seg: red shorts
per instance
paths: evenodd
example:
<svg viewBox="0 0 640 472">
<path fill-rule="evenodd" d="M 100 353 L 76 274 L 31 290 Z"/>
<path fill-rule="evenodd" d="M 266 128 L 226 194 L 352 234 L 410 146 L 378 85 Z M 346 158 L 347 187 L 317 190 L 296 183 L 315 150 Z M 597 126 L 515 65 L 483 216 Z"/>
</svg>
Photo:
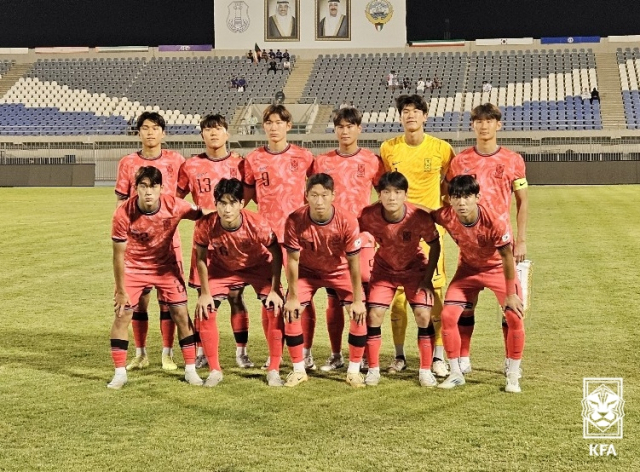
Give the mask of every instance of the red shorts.
<svg viewBox="0 0 640 472">
<path fill-rule="evenodd" d="M 506 295 L 506 286 L 502 264 L 493 268 L 482 270 L 471 268 L 465 265 L 459 265 L 455 274 L 448 287 L 445 297 L 444 304 L 453 305 L 459 305 L 466 309 L 470 309 L 477 300 L 479 292 L 486 288 L 488 288 L 493 291 L 500 305 L 504 306 Z M 522 290 L 516 277 L 516 293 L 522 298 Z"/>
<path fill-rule="evenodd" d="M 190 268 L 188 284 L 191 288 L 200 289 L 201 283 L 198 272 L 197 268 L 196 255 L 196 245 L 197 244 L 193 243 L 191 255 L 191 264 Z M 207 252 L 207 267 L 209 267 L 210 262 L 215 253 L 210 248 Z"/>
<path fill-rule="evenodd" d="M 369 293 L 367 301 L 368 306 L 389 307 L 396 293 L 397 287 L 403 287 L 407 300 L 412 307 L 433 307 L 433 297 L 427 294 L 422 290 L 418 291 L 419 282 L 424 278 L 425 271 L 425 267 L 421 267 L 401 273 L 393 273 L 385 270 L 378 265 L 374 265 L 369 286 Z"/>
<path fill-rule="evenodd" d="M 310 305 L 311 300 L 319 288 L 332 289 L 327 292 L 337 297 L 343 305 L 352 303 L 353 299 L 353 294 L 349 270 L 326 274 L 322 274 L 309 272 L 300 269 L 298 283 L 298 300 L 302 306 Z"/>
<path fill-rule="evenodd" d="M 158 301 L 163 304 L 174 306 L 183 305 L 187 303 L 187 297 L 186 288 L 182 273 L 178 264 L 152 274 L 136 272 L 125 273 L 125 288 L 130 300 L 130 308 L 134 308 L 138 305 L 140 297 L 147 289 L 155 287 L 158 293 Z"/>
<path fill-rule="evenodd" d="M 230 290 L 238 289 L 250 284 L 254 289 L 259 299 L 265 299 L 271 291 L 272 279 L 271 263 L 265 264 L 231 272 L 215 267 L 211 268 L 214 276 L 209 275 L 209 281 L 210 293 L 214 299 L 226 299 Z"/>
</svg>

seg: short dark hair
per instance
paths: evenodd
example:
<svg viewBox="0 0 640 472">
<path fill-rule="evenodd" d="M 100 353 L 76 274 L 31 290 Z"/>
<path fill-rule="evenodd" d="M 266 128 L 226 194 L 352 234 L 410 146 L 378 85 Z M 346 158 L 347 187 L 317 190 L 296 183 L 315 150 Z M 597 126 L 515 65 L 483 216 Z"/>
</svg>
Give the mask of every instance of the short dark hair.
<svg viewBox="0 0 640 472">
<path fill-rule="evenodd" d="M 449 193 L 450 197 L 459 198 L 466 197 L 472 195 L 478 195 L 480 192 L 480 185 L 473 175 L 458 175 L 451 179 L 449 183 Z"/>
<path fill-rule="evenodd" d="M 471 115 L 471 122 L 478 120 L 487 120 L 494 119 L 501 122 L 502 114 L 499 108 L 495 105 L 491 103 L 486 103 L 477 106 L 472 110 Z"/>
<path fill-rule="evenodd" d="M 333 120 L 334 126 L 338 126 L 342 121 L 346 121 L 347 123 L 356 125 L 360 126 L 362 122 L 362 114 L 357 108 L 348 106 L 340 109 L 334 114 Z"/>
<path fill-rule="evenodd" d="M 334 182 L 333 178 L 329 175 L 325 173 L 317 173 L 310 176 L 306 183 L 306 190 L 307 194 L 315 185 L 320 185 L 327 190 L 334 191 Z"/>
<path fill-rule="evenodd" d="M 148 179 L 152 187 L 153 186 L 158 185 L 162 185 L 162 175 L 161 171 L 157 168 L 153 166 L 144 166 L 139 168 L 135 175 L 135 185 L 138 186 L 144 179 Z"/>
<path fill-rule="evenodd" d="M 401 173 L 396 171 L 387 172 L 382 175 L 376 187 L 378 194 L 389 187 L 393 187 L 399 190 L 408 191 L 409 186 L 408 181 L 405 176 Z"/>
<path fill-rule="evenodd" d="M 145 121 L 148 120 L 161 127 L 164 132 L 166 125 L 165 118 L 157 112 L 144 111 L 138 118 L 136 124 L 136 129 L 139 131 Z"/>
<path fill-rule="evenodd" d="M 423 97 L 417 94 L 411 95 L 401 95 L 396 98 L 396 107 L 400 113 L 401 113 L 404 108 L 409 105 L 414 105 L 416 109 L 421 110 L 426 115 L 428 111 L 428 107 L 426 102 Z"/>
<path fill-rule="evenodd" d="M 214 197 L 217 202 L 221 200 L 224 195 L 230 195 L 234 200 L 239 202 L 243 200 L 244 196 L 243 192 L 244 190 L 242 182 L 236 178 L 227 179 L 223 177 L 214 188 Z"/>
<path fill-rule="evenodd" d="M 200 122 L 200 127 L 201 131 L 207 128 L 211 128 L 222 127 L 228 131 L 228 125 L 224 116 L 220 114 L 207 114 Z"/>
<path fill-rule="evenodd" d="M 287 110 L 285 106 L 281 104 L 272 104 L 265 109 L 263 113 L 263 122 L 266 122 L 272 114 L 276 114 L 284 121 L 288 123 L 292 122 L 292 117 L 291 113 Z"/>
</svg>

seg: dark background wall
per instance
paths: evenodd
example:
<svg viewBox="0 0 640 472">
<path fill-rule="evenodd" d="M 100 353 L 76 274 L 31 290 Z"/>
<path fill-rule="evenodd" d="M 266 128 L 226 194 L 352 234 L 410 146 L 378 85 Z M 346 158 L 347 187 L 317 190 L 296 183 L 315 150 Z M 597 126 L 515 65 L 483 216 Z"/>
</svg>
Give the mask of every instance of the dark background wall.
<svg viewBox="0 0 640 472">
<path fill-rule="evenodd" d="M 160 44 L 212 44 L 214 40 L 213 19 L 213 0 L 50 0 L 1 0 L 0 5 L 0 47 L 75 46 L 120 46 L 135 45 L 156 46 Z M 471 40 L 479 38 L 565 36 L 640 34 L 640 2 L 625 0 L 444 0 L 407 0 L 407 40 L 445 39 L 448 31 L 449 38 Z M 215 0 L 227 3 L 231 0 Z"/>
</svg>

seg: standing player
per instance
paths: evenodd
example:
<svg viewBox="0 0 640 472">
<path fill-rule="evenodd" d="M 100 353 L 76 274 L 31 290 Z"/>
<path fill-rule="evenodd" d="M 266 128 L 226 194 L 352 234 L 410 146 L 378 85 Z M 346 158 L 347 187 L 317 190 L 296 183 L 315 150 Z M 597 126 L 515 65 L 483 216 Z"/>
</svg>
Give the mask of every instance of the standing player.
<svg viewBox="0 0 640 472">
<path fill-rule="evenodd" d="M 482 189 L 483 204 L 505 220 L 513 236 L 510 222 L 511 196 L 515 195 L 517 214 L 517 234 L 513 248 L 515 262 L 520 264 L 526 257 L 526 230 L 528 215 L 528 184 L 526 179 L 525 164 L 522 156 L 497 144 L 497 132 L 502 127 L 500 108 L 490 103 L 476 106 L 471 113 L 472 126 L 476 135 L 476 145 L 458 154 L 452 161 L 447 174 L 447 181 L 458 175 L 473 175 Z M 463 373 L 471 373 L 471 365 L 469 356 L 471 339 L 475 323 L 475 315 L 474 310 L 477 300 L 473 300 L 473 307 L 464 311 L 460 319 L 460 332 L 462 340 L 460 363 Z M 503 319 L 503 333 L 506 341 L 508 333 L 508 323 Z M 505 372 L 509 367 L 505 359 Z"/>
<path fill-rule="evenodd" d="M 441 186 L 454 152 L 451 146 L 446 142 L 424 133 L 424 125 L 427 119 L 427 104 L 420 95 L 401 95 L 396 100 L 396 104 L 404 131 L 404 135 L 385 141 L 381 147 L 381 156 L 387 171 L 396 171 L 401 173 L 407 178 L 409 185 L 407 200 L 412 203 L 435 209 L 441 207 Z M 444 360 L 444 350 L 442 345 L 440 315 L 442 308 L 443 290 L 446 280 L 444 269 L 444 244 L 443 240 L 444 230 L 439 229 L 441 236 L 441 251 L 438 264 L 433 281 L 435 297 L 431 315 L 436 333 L 434 356 L 432 369 L 436 376 L 443 377 L 448 374 Z M 404 350 L 407 322 L 407 303 L 403 290 L 398 290 L 391 307 L 391 318 L 396 357 L 389 368 L 389 372 L 397 372 L 406 369 L 406 360 Z"/>
<path fill-rule="evenodd" d="M 449 183 L 451 205 L 431 212 L 432 218 L 447 230 L 460 249 L 458 268 L 447 289 L 442 317 L 444 343 L 450 365 L 451 375 L 438 386 L 447 390 L 466 383 L 460 364 L 461 339 L 458 324 L 463 309 L 468 308 L 475 302 L 480 291 L 487 287 L 493 291 L 504 310 L 504 315 L 509 326 L 508 335 L 505 341 L 509 362 L 505 392 L 516 393 L 521 391 L 519 384 L 519 371 L 525 339 L 523 319 L 523 305 L 520 298 L 521 290 L 517 279 L 512 246 L 512 235 L 508 224 L 500 215 L 492 213 L 487 207 L 478 204 L 480 197 L 480 186 L 472 175 L 455 176 Z"/>
<path fill-rule="evenodd" d="M 117 198 L 117 206 L 122 205 L 127 199 L 136 195 L 135 186 L 135 177 L 138 169 L 144 166 L 152 165 L 159 169 L 163 176 L 163 193 L 172 196 L 176 195 L 178 172 L 185 159 L 178 152 L 162 149 L 162 140 L 165 135 L 165 120 L 161 115 L 155 112 L 143 112 L 138 119 L 136 125 L 142 145 L 142 150 L 123 157 L 119 163 L 115 191 Z M 146 368 L 149 364 L 146 349 L 146 342 L 148 330 L 148 305 L 151 291 L 145 289 L 133 314 L 132 325 L 136 350 L 136 356 L 127 366 L 127 370 Z M 175 326 L 171 317 L 169 307 L 159 301 L 160 311 L 160 325 L 163 342 L 162 359 L 162 368 L 166 370 L 176 370 L 177 366 L 174 361 L 172 348 L 174 340 Z M 179 235 L 176 231 L 173 245 L 178 263 L 182 268 L 182 258 Z"/>
<path fill-rule="evenodd" d="M 351 320 L 349 332 L 350 354 L 360 357 L 356 362 L 351 355 L 347 375 L 347 383 L 355 387 L 365 387 L 364 379 L 360 371 L 360 362 L 366 343 L 366 310 L 364 305 L 358 253 L 360 249 L 359 229 L 355 216 L 340 210 L 332 205 L 335 197 L 333 180 L 329 175 L 320 173 L 310 177 L 306 185 L 306 195 L 308 204 L 298 209 L 287 218 L 285 229 L 285 246 L 288 252 L 286 271 L 288 290 L 284 307 L 285 325 L 285 337 L 293 365 L 293 370 L 287 378 L 285 386 L 294 387 L 307 380 L 302 352 L 303 336 L 300 317 L 304 307 L 310 303 L 315 292 L 321 287 L 333 289 L 341 303 L 347 305 Z"/>
<path fill-rule="evenodd" d="M 227 151 L 228 127 L 226 120 L 221 114 L 205 116 L 200 122 L 201 134 L 206 146 L 206 151 L 186 161 L 180 169 L 177 186 L 177 195 L 182 199 L 190 192 L 195 203 L 202 208 L 215 208 L 216 204 L 214 197 L 213 190 L 220 180 L 232 178 L 243 180 L 244 174 L 244 160 L 236 153 Z M 247 354 L 249 319 L 248 311 L 242 297 L 242 290 L 230 290 L 228 298 L 231 310 L 231 323 L 236 343 L 236 364 L 242 368 L 250 368 L 254 366 Z M 200 285 L 195 258 L 196 250 L 195 241 L 193 245 L 189 281 L 189 285 L 199 291 Z M 207 363 L 207 358 L 203 354 L 202 347 L 198 347 L 198 353 L 196 363 L 197 368 L 204 367 Z"/>
<path fill-rule="evenodd" d="M 263 126 L 268 140 L 266 145 L 251 152 L 245 158 L 245 182 L 248 186 L 246 201 L 254 197 L 258 205 L 258 213 L 268 220 L 277 237 L 280 244 L 284 244 L 284 227 L 286 219 L 290 213 L 304 205 L 305 183 L 306 177 L 311 174 L 313 155 L 307 150 L 287 142 L 287 132 L 292 128 L 292 117 L 289 111 L 281 104 L 267 106 L 263 114 Z M 263 317 L 262 322 L 266 334 L 268 329 L 269 321 Z M 308 368 L 315 368 L 312 357 L 306 360 Z M 313 310 L 311 305 L 306 309 Z"/>
<path fill-rule="evenodd" d="M 280 311 L 282 305 L 280 280 L 282 265 L 282 251 L 268 222 L 261 216 L 244 209 L 243 186 L 241 180 L 222 178 L 216 186 L 214 191 L 217 213 L 210 215 L 198 222 L 194 235 L 197 257 L 197 267 L 200 280 L 209 280 L 202 285 L 195 315 L 200 319 L 200 333 L 202 344 L 210 366 L 210 375 L 203 385 L 210 387 L 217 385 L 223 378 L 218 356 L 219 336 L 216 318 L 219 305 L 232 290 L 250 283 L 263 303 L 263 318 L 268 318 L 269 326 L 267 339 L 270 356 L 270 362 L 267 378 L 268 385 L 278 387 L 284 385 L 279 375 L 279 368 L 282 355 L 283 321 Z"/>
<path fill-rule="evenodd" d="M 333 204 L 341 211 L 354 215 L 360 215 L 363 208 L 370 204 L 372 190 L 385 170 L 379 157 L 367 149 L 363 149 L 358 146 L 358 138 L 362 130 L 361 126 L 362 114 L 357 108 L 346 107 L 335 113 L 333 120 L 339 145 L 338 149 L 316 157 L 313 168 L 313 173 L 324 173 L 333 177 L 335 188 L 335 199 Z M 343 367 L 344 363 L 341 351 L 342 335 L 344 328 L 344 311 L 334 291 L 328 289 L 327 323 L 332 353 L 321 370 L 328 371 Z M 360 234 L 361 244 L 360 259 L 362 280 L 366 295 L 375 251 L 375 241 L 369 233 L 364 232 Z M 302 321 L 305 357 L 310 356 L 316 319 L 309 319 L 305 311 Z"/>
<path fill-rule="evenodd" d="M 431 370 L 435 332 L 430 314 L 433 303 L 433 288 L 432 279 L 437 265 L 440 252 L 440 239 L 439 234 L 429 213 L 405 201 L 409 183 L 400 172 L 389 172 L 382 176 L 377 187 L 380 197 L 380 201 L 363 209 L 359 222 L 361 230 L 371 232 L 380 246 L 375 255 L 368 297 L 367 338 L 369 369 L 364 382 L 368 385 L 377 385 L 380 379 L 379 354 L 381 343 L 381 327 L 385 312 L 392 301 L 398 287 L 404 287 L 406 297 L 413 310 L 418 328 L 418 344 L 420 357 L 419 381 L 421 386 L 430 387 L 436 386 L 437 382 Z M 426 241 L 429 247 L 428 256 L 422 251 L 420 240 Z"/>
<path fill-rule="evenodd" d="M 127 383 L 126 361 L 128 345 L 128 328 L 141 295 L 146 288 L 155 286 L 158 291 L 158 298 L 169 310 L 171 317 L 178 327 L 179 342 L 185 362 L 185 380 L 192 385 L 203 385 L 195 369 L 195 339 L 187 309 L 187 296 L 181 268 L 175 253 L 172 242 L 180 220 L 185 219 L 197 220 L 202 216 L 202 210 L 173 196 L 162 194 L 163 178 L 161 171 L 153 166 L 145 166 L 136 171 L 135 182 L 136 196 L 129 199 L 115 211 L 112 226 L 114 276 L 116 285 L 115 298 L 115 316 L 110 335 L 111 353 L 115 366 L 115 374 L 107 388 L 121 389 Z"/>
</svg>

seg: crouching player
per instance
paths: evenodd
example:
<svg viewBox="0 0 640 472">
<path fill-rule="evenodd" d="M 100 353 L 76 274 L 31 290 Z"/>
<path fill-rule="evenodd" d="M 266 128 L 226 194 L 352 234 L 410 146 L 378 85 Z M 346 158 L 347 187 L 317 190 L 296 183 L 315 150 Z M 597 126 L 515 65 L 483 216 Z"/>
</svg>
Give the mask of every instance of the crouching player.
<svg viewBox="0 0 640 472">
<path fill-rule="evenodd" d="M 447 390 L 464 384 L 465 380 L 459 364 L 461 341 L 458 323 L 463 310 L 470 308 L 481 290 L 488 288 L 493 291 L 502 307 L 509 328 L 506 343 L 508 361 L 506 392 L 517 393 L 521 391 L 519 384 L 519 373 L 524 344 L 523 304 L 520 298 L 521 290 L 516 274 L 512 245 L 512 236 L 507 222 L 478 203 L 480 199 L 480 186 L 472 175 L 458 175 L 449 182 L 450 205 L 430 213 L 435 221 L 446 229 L 459 247 L 460 253 L 458 268 L 447 289 L 442 316 L 443 339 L 450 365 L 450 376 L 438 386 Z"/>
<path fill-rule="evenodd" d="M 240 180 L 222 178 L 213 190 L 217 213 L 209 215 L 197 223 L 194 238 L 199 279 L 209 281 L 202 284 L 195 315 L 200 321 L 200 339 L 210 367 L 210 373 L 204 384 L 205 387 L 215 387 L 223 378 L 219 360 L 219 333 L 217 325 L 217 310 L 222 300 L 227 299 L 229 292 L 251 284 L 263 303 L 263 317 L 269 320 L 267 339 L 270 358 L 267 380 L 269 385 L 278 387 L 284 385 L 278 374 L 282 354 L 283 321 L 280 315 L 282 304 L 280 280 L 282 264 L 282 252 L 275 235 L 266 219 L 257 214 L 244 210 L 243 185 Z M 214 256 L 208 257 L 208 247 L 213 247 Z"/>
<path fill-rule="evenodd" d="M 368 294 L 367 340 L 369 367 L 365 381 L 366 385 L 377 385 L 380 380 L 379 355 L 381 344 L 381 327 L 385 313 L 392 301 L 398 287 L 404 287 L 406 297 L 413 310 L 418 328 L 418 345 L 420 357 L 419 384 L 425 387 L 435 387 L 437 382 L 431 370 L 435 337 L 435 330 L 430 316 L 434 298 L 432 279 L 437 266 L 440 250 L 439 234 L 432 218 L 427 211 L 407 202 L 408 181 L 400 172 L 388 172 L 381 177 L 377 186 L 380 201 L 365 208 L 359 219 L 360 229 L 372 234 L 380 246 L 375 255 Z M 430 250 L 427 257 L 420 246 L 421 239 L 427 242 Z"/>
<path fill-rule="evenodd" d="M 172 243 L 179 221 L 183 219 L 198 220 L 203 214 L 200 209 L 183 200 L 162 193 L 162 174 L 156 167 L 146 166 L 139 169 L 135 175 L 135 190 L 137 195 L 129 199 L 115 211 L 112 227 L 114 276 L 116 285 L 115 300 L 115 316 L 111 331 L 111 353 L 115 366 L 115 374 L 107 388 L 121 389 L 127 382 L 126 360 L 128 345 L 128 329 L 135 309 L 145 288 L 156 286 L 158 293 L 158 300 L 169 307 L 171 317 L 178 329 L 179 340 L 185 363 L 185 380 L 192 385 L 203 385 L 195 369 L 195 339 L 187 309 L 187 294 L 181 270 Z"/>
<path fill-rule="evenodd" d="M 328 174 L 320 173 L 311 176 L 306 182 L 306 195 L 308 204 L 293 212 L 286 220 L 285 227 L 284 244 L 288 252 L 286 271 L 288 291 L 284 307 L 285 325 L 285 337 L 293 365 L 293 370 L 287 378 L 285 386 L 294 387 L 308 379 L 304 366 L 303 349 L 303 336 L 300 316 L 305 307 L 309 305 L 315 292 L 321 288 L 332 289 L 342 304 L 347 306 L 351 318 L 349 336 L 350 354 L 354 349 L 359 351 L 359 361 L 350 358 L 346 382 L 354 386 L 364 386 L 364 380 L 359 371 L 361 358 L 366 344 L 366 310 L 363 299 L 359 253 L 360 248 L 359 229 L 355 216 L 341 211 L 332 205 L 335 198 L 333 179 Z"/>
</svg>

